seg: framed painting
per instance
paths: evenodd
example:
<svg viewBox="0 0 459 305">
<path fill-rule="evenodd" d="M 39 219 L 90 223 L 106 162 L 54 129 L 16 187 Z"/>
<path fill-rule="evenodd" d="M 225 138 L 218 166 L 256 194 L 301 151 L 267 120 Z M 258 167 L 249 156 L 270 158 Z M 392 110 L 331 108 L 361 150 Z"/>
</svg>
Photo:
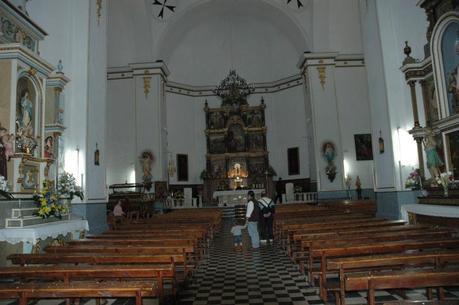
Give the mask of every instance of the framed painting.
<svg viewBox="0 0 459 305">
<path fill-rule="evenodd" d="M 372 138 L 371 134 L 356 134 L 355 136 L 354 134 L 355 146 L 356 156 L 356 160 L 359 161 L 373 160 L 372 139 Z"/>
</svg>

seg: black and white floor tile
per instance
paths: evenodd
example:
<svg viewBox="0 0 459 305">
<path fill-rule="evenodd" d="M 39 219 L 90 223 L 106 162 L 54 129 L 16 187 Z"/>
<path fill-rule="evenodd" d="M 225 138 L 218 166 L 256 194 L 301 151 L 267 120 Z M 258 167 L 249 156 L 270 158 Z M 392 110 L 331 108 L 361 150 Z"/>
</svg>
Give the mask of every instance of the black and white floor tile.
<svg viewBox="0 0 459 305">
<path fill-rule="evenodd" d="M 317 288 L 309 286 L 304 275 L 300 274 L 296 265 L 278 248 L 274 245 L 263 246 L 258 250 L 250 250 L 250 241 L 246 231 L 243 236 L 244 250 L 240 252 L 234 250 L 230 233 L 231 222 L 227 220 L 222 227 L 221 231 L 215 238 L 211 247 L 209 256 L 203 260 L 189 283 L 183 287 L 178 299 L 179 305 L 243 304 L 248 305 L 301 305 L 305 304 L 320 305 L 325 304 L 319 297 Z M 362 305 L 367 303 L 365 292 L 347 293 L 346 304 L 353 305 Z M 384 291 L 378 291 L 375 298 L 378 303 L 401 300 L 400 296 Z M 426 300 L 423 290 L 410 290 L 406 292 L 408 300 Z M 446 297 L 453 298 L 459 298 L 459 289 L 447 291 Z M 335 304 L 332 294 L 330 295 L 329 304 Z"/>
<path fill-rule="evenodd" d="M 308 285 L 305 276 L 299 273 L 298 268 L 277 246 L 273 245 L 262 246 L 259 250 L 250 250 L 247 232 L 243 236 L 244 250 L 240 252 L 234 250 L 230 233 L 231 221 L 226 221 L 213 241 L 208 256 L 202 260 L 194 274 L 180 290 L 177 301 L 178 305 L 231 305 L 235 304 L 252 305 L 325 305 L 319 296 L 317 288 Z M 367 304 L 365 291 L 346 294 L 346 305 L 360 305 Z M 376 296 L 377 303 L 400 300 L 400 296 L 384 291 L 377 291 Z M 424 290 L 410 290 L 406 292 L 406 297 L 411 300 L 426 300 Z M 125 299 L 109 300 L 107 305 L 133 305 L 135 300 Z M 459 288 L 447 290 L 445 297 L 459 299 Z M 40 301 L 38 305 L 65 305 L 63 300 Z M 95 305 L 95 300 L 85 300 L 80 305 Z M 0 301 L 0 305 L 16 305 L 16 302 L 8 301 Z M 145 305 L 157 304 L 156 300 L 146 300 Z M 330 295 L 329 304 L 334 304 L 334 296 Z M 166 305 L 170 302 L 164 302 Z"/>
</svg>

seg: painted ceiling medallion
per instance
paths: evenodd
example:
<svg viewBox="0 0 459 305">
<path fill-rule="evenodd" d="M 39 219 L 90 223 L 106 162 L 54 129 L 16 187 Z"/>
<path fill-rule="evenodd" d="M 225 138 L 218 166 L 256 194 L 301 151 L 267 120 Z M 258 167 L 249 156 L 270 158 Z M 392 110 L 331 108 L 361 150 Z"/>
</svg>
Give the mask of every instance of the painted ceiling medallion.
<svg viewBox="0 0 459 305">
<path fill-rule="evenodd" d="M 154 0 L 152 4 L 153 4 L 154 13 L 155 17 L 159 19 L 163 19 L 167 18 L 170 14 L 174 13 L 176 8 L 176 0 Z"/>
<path fill-rule="evenodd" d="M 304 6 L 302 2 L 302 0 L 296 0 L 296 3 L 298 8 L 302 8 Z M 290 4 L 292 1 L 293 0 L 287 0 L 287 4 Z"/>
</svg>

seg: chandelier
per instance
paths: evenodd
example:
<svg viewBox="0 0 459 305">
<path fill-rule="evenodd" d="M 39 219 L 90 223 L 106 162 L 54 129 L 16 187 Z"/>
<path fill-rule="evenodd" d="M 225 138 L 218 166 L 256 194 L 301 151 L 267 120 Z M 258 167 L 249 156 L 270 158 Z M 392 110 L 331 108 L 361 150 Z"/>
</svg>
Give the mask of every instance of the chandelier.
<svg viewBox="0 0 459 305">
<path fill-rule="evenodd" d="M 241 77 L 237 74 L 235 70 L 230 70 L 229 74 L 220 84 L 214 91 L 215 94 L 223 99 L 224 104 L 246 103 L 246 98 L 254 92 L 254 86 L 247 83 L 246 80 Z"/>
</svg>

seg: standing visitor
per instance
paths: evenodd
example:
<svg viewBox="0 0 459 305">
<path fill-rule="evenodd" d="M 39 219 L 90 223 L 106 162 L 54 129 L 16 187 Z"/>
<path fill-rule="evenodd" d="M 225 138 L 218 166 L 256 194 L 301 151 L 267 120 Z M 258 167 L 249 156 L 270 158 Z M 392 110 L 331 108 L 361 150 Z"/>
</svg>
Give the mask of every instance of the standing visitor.
<svg viewBox="0 0 459 305">
<path fill-rule="evenodd" d="M 237 220 L 231 229 L 231 232 L 233 236 L 234 247 L 236 251 L 241 251 L 242 249 L 242 229 L 245 229 L 246 227 L 247 226 L 243 224 L 243 220 Z"/>
<path fill-rule="evenodd" d="M 279 178 L 276 184 L 276 196 L 274 200 L 274 201 L 277 205 L 278 201 L 280 203 L 282 203 L 283 186 L 282 179 L 283 178 Z"/>
<path fill-rule="evenodd" d="M 258 249 L 260 245 L 258 229 L 258 223 L 260 214 L 260 210 L 259 205 L 255 198 L 255 193 L 252 191 L 248 191 L 248 200 L 246 213 L 246 217 L 247 221 L 246 224 L 248 228 L 248 232 L 250 237 L 253 249 Z"/>
<path fill-rule="evenodd" d="M 262 244 L 267 242 L 269 239 L 269 242 L 273 242 L 273 223 L 275 210 L 275 206 L 274 201 L 264 195 L 258 202 L 259 202 L 261 212 L 260 219 L 261 240 L 260 241 Z"/>
</svg>

